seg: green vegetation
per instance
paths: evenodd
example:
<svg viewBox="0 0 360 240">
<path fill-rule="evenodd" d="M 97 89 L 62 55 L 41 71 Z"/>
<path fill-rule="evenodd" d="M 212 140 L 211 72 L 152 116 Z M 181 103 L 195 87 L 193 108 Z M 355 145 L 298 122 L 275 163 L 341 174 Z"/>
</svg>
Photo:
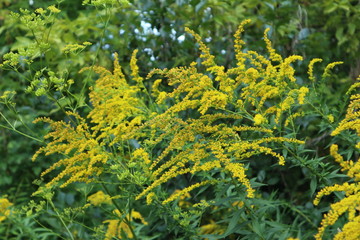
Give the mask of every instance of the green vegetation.
<svg viewBox="0 0 360 240">
<path fill-rule="evenodd" d="M 360 239 L 360 166 L 359 160 L 360 138 L 360 57 L 360 3 L 356 1 L 276 1 L 246 0 L 242 2 L 210 0 L 147 1 L 143 0 L 17 1 L 0 0 L 0 154 L 0 239 L 315 239 Z"/>
</svg>

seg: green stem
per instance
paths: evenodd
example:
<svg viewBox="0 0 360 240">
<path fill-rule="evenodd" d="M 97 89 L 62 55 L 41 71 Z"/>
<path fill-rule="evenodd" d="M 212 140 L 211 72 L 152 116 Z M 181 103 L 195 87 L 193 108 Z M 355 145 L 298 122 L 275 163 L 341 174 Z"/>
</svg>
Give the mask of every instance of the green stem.
<svg viewBox="0 0 360 240">
<path fill-rule="evenodd" d="M 0 124 L 0 127 L 11 130 L 19 134 L 36 141 L 43 143 L 44 141 L 41 140 L 35 137 L 31 136 L 27 134 L 17 130 L 9 121 L 2 113 L 1 111 L 0 114 L 4 119 L 10 127 Z"/>
<path fill-rule="evenodd" d="M 56 209 L 56 208 L 51 200 L 51 198 L 49 202 L 50 204 L 54 210 L 57 216 L 65 228 L 69 235 L 71 239 L 72 240 L 74 240 L 74 238 L 72 234 L 65 223 L 60 215 Z"/>
<path fill-rule="evenodd" d="M 103 41 L 105 34 L 107 28 L 112 15 L 107 12 L 108 17 L 105 23 L 104 28 L 101 35 L 99 46 L 96 51 L 92 64 L 90 68 L 90 70 L 86 78 L 85 79 L 85 83 L 84 83 L 80 93 L 82 93 L 79 95 L 83 96 L 85 92 L 85 90 L 87 83 L 88 82 L 92 72 L 92 70 L 95 65 L 96 60 L 99 54 L 101 46 L 103 43 Z M 108 11 L 108 9 L 105 10 Z"/>
<path fill-rule="evenodd" d="M 305 215 L 305 214 L 295 207 L 292 206 L 288 203 L 284 203 L 284 205 L 288 207 L 293 211 L 294 211 L 300 215 L 307 221 L 309 222 L 312 227 L 317 228 L 317 226 L 312 222 L 310 218 Z"/>
<path fill-rule="evenodd" d="M 123 220 L 128 226 L 135 240 L 137 240 L 137 238 L 135 233 L 131 225 L 131 223 L 129 219 L 130 219 L 132 218 L 127 219 L 126 216 L 123 219 Z M 101 184 L 105 191 L 108 195 L 112 196 L 109 190 L 103 182 L 101 180 Z M 121 212 L 121 208 L 120 207 L 112 197 L 111 200 L 114 205 L 119 211 L 120 212 Z M 131 213 L 131 209 L 129 209 L 129 217 Z"/>
</svg>

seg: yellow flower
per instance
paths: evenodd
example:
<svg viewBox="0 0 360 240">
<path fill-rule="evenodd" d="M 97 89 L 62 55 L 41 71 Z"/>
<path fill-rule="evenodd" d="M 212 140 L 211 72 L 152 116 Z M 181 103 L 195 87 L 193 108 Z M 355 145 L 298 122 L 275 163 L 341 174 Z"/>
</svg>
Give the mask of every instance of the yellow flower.
<svg viewBox="0 0 360 240">
<path fill-rule="evenodd" d="M 224 233 L 225 233 L 225 228 L 217 224 L 212 220 L 209 220 L 211 221 L 207 224 L 200 226 L 201 231 L 200 229 L 201 234 L 205 235 L 206 234 L 211 234 L 220 235 Z"/>
<path fill-rule="evenodd" d="M 248 77 L 250 78 L 254 80 L 255 80 L 259 77 L 259 73 L 256 69 L 252 68 L 248 68 L 250 69 L 246 70 L 246 75 L 250 76 Z"/>
<path fill-rule="evenodd" d="M 186 27 L 185 30 L 187 32 L 191 34 L 196 40 L 200 46 L 200 51 L 201 49 L 202 53 L 200 56 L 201 58 L 205 59 L 202 64 L 207 67 L 211 67 L 216 66 L 215 62 L 214 61 L 215 56 L 211 55 L 209 48 L 202 42 L 201 37 L 192 30 Z"/>
<path fill-rule="evenodd" d="M 223 93 L 218 91 L 213 90 L 211 91 L 206 91 L 203 95 L 200 101 L 201 105 L 199 109 L 199 111 L 201 114 L 205 114 L 206 111 L 211 107 L 217 108 L 218 109 L 225 108 L 226 105 L 228 100 L 228 96 L 227 95 Z"/>
<path fill-rule="evenodd" d="M 139 68 L 137 64 L 136 53 L 137 55 L 138 50 L 134 50 L 130 61 L 131 75 L 133 78 L 137 83 L 142 83 L 143 79 L 143 78 L 139 76 Z"/>
<path fill-rule="evenodd" d="M 335 120 L 333 115 L 331 114 L 330 114 L 326 116 L 330 123 L 333 123 L 334 121 Z"/>
<path fill-rule="evenodd" d="M 225 169 L 229 171 L 235 179 L 236 179 L 240 182 L 246 187 L 247 195 L 248 198 L 253 198 L 254 196 L 255 190 L 251 187 L 249 179 L 246 177 L 244 165 L 240 163 L 230 163 L 225 166 Z"/>
<path fill-rule="evenodd" d="M 306 95 L 309 91 L 310 90 L 306 87 L 301 87 L 299 90 L 298 100 L 299 104 L 304 104 L 305 97 Z"/>
<path fill-rule="evenodd" d="M 147 205 L 150 205 L 153 201 L 155 197 L 156 199 L 156 196 L 154 192 L 149 193 L 146 197 L 146 201 Z"/>
<path fill-rule="evenodd" d="M 64 155 L 63 158 L 55 163 L 41 174 L 41 177 L 58 168 L 64 168 L 58 175 L 45 185 L 49 188 L 65 180 L 59 187 L 65 187 L 71 183 L 76 182 L 83 182 L 87 183 L 95 180 L 103 171 L 102 165 L 106 163 L 110 156 L 108 152 L 103 150 L 102 144 L 94 138 L 90 132 L 89 126 L 85 123 L 85 119 L 81 118 L 77 113 L 67 112 L 69 118 L 74 117 L 79 123 L 76 127 L 62 121 L 56 122 L 48 118 L 37 118 L 34 122 L 42 121 L 50 124 L 53 131 L 44 136 L 47 138 L 53 138 L 46 146 L 40 148 L 34 155 L 32 159 L 33 161 L 42 153 L 49 155 L 57 153 Z"/>
<path fill-rule="evenodd" d="M 270 55 L 270 59 L 273 61 L 283 62 L 281 61 L 283 61 L 281 56 L 278 54 L 277 54 L 275 50 L 272 46 L 272 44 L 267 35 L 270 30 L 270 28 L 267 28 L 264 32 L 264 40 L 266 44 L 267 49 Z"/>
<path fill-rule="evenodd" d="M 95 206 L 96 206 L 100 205 L 104 203 L 106 204 L 110 204 L 112 203 L 111 198 L 109 195 L 105 194 L 101 191 L 96 192 L 98 193 L 93 194 L 87 198 L 90 203 Z"/>
<path fill-rule="evenodd" d="M 11 212 L 12 211 L 8 208 L 14 204 L 12 203 L 6 198 L 0 198 L 0 222 L 4 221 L 10 214 Z"/>
<path fill-rule="evenodd" d="M 323 78 L 331 76 L 330 71 L 332 69 L 337 65 L 342 64 L 344 63 L 340 61 L 337 62 L 333 62 L 327 65 L 322 76 Z"/>
<path fill-rule="evenodd" d="M 253 121 L 254 121 L 254 125 L 256 126 L 257 125 L 261 125 L 265 123 L 267 123 L 267 119 L 262 115 L 260 114 L 256 114 Z"/>
<path fill-rule="evenodd" d="M 238 62 L 237 61 L 237 66 L 241 69 L 245 69 L 245 64 L 244 64 L 246 59 L 245 56 L 247 54 L 242 53 L 242 47 L 245 43 L 240 37 L 241 34 L 244 30 L 244 25 L 245 25 L 251 22 L 251 20 L 249 19 L 245 19 L 247 20 L 242 21 L 234 35 L 235 38 L 234 45 L 236 55 L 235 55 Z"/>
<path fill-rule="evenodd" d="M 179 198 L 180 198 L 179 205 L 181 207 L 188 205 L 188 202 L 184 201 L 185 198 L 190 198 L 191 196 L 189 192 L 196 188 L 209 184 L 213 184 L 217 182 L 213 180 L 207 180 L 202 182 L 194 184 L 182 190 L 177 190 L 168 198 L 161 203 L 164 204 L 164 205 Z"/>
<path fill-rule="evenodd" d="M 340 217 L 346 214 L 348 221 L 338 233 L 334 237 L 335 240 L 346 239 L 355 240 L 360 238 L 360 217 L 357 212 L 360 208 L 360 159 L 354 163 L 352 160 L 346 161 L 338 152 L 338 145 L 334 144 L 330 148 L 330 155 L 334 157 L 336 162 L 338 162 L 342 168 L 341 170 L 345 172 L 351 178 L 355 181 L 351 183 L 344 182 L 342 185 L 336 184 L 332 186 L 327 186 L 317 193 L 314 203 L 315 205 L 319 204 L 320 200 L 323 196 L 328 195 L 336 191 L 341 191 L 345 193 L 345 197 L 337 202 L 330 205 L 330 211 L 324 215 L 317 233 L 314 238 L 317 240 L 321 240 L 327 227 L 335 224 Z M 360 136 L 360 115 L 358 112 L 360 101 L 360 97 L 358 93 L 350 97 L 351 101 L 348 107 L 345 119 L 341 121 L 338 127 L 332 132 L 332 136 L 336 135 L 345 130 L 355 130 L 358 136 Z M 327 68 L 331 69 L 336 63 Z M 356 144 L 357 147 L 360 144 Z"/>
<path fill-rule="evenodd" d="M 315 81 L 315 78 L 313 74 L 313 67 L 316 62 L 320 62 L 323 60 L 319 58 L 315 58 L 311 60 L 308 66 L 308 70 L 309 80 L 314 81 Z"/>
<path fill-rule="evenodd" d="M 135 158 L 138 158 L 142 159 L 145 163 L 146 164 L 150 164 L 151 162 L 150 157 L 149 159 L 149 154 L 143 149 L 145 148 L 140 148 L 136 149 L 133 153 L 133 157 Z"/>
<path fill-rule="evenodd" d="M 105 236 L 105 240 L 110 240 L 114 238 L 122 239 L 122 233 L 124 233 L 127 237 L 131 239 L 135 237 L 134 236 L 129 225 L 133 220 L 134 219 L 139 219 L 142 223 L 142 224 L 146 225 L 149 223 L 147 223 L 139 212 L 132 210 L 131 213 L 126 215 L 124 219 L 123 219 L 122 214 L 119 210 L 114 210 L 114 214 L 123 220 L 117 220 L 119 219 L 106 220 L 102 223 L 108 223 L 108 227 Z"/>
</svg>

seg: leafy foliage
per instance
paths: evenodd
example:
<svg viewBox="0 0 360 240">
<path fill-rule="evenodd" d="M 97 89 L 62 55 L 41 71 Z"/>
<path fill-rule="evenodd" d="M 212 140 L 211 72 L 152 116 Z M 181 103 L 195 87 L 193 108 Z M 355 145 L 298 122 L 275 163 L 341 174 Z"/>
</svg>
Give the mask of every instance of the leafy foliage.
<svg viewBox="0 0 360 240">
<path fill-rule="evenodd" d="M 80 1 L 0 1 L 0 41 L 1 69 L 0 100 L 2 155 L 0 183 L 0 232 L 3 239 L 128 239 L 295 239 L 330 239 L 358 239 L 358 233 L 358 144 L 358 83 L 351 82 L 359 75 L 358 36 L 359 3 L 355 1 L 229 1 L 207 0 L 150 1 L 102 0 Z M 331 198 L 326 196 L 334 192 L 335 196 Z"/>
</svg>

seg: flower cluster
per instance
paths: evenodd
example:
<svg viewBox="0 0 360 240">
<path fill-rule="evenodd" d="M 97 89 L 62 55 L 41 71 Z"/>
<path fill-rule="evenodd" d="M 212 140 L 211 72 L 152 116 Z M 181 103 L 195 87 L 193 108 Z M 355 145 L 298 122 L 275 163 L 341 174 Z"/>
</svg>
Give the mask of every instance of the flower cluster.
<svg viewBox="0 0 360 240">
<path fill-rule="evenodd" d="M 103 204 L 111 204 L 111 197 L 103 192 L 104 191 L 99 191 L 94 194 L 90 195 L 87 199 L 92 205 L 97 206 Z"/>
<path fill-rule="evenodd" d="M 0 198 L 0 222 L 4 221 L 10 214 L 11 212 L 12 211 L 8 208 L 11 207 L 13 204 L 6 198 Z"/>
<path fill-rule="evenodd" d="M 104 150 L 103 144 L 96 140 L 94 133 L 90 133 L 90 129 L 85 120 L 75 113 L 67 112 L 68 116 L 73 118 L 74 123 L 59 121 L 54 121 L 48 118 L 40 118 L 34 121 L 35 123 L 41 121 L 49 123 L 53 131 L 49 133 L 44 137 L 53 139 L 45 147 L 41 147 L 33 156 L 33 161 L 37 158 L 39 154 L 44 153 L 47 155 L 58 153 L 64 157 L 55 163 L 41 174 L 42 176 L 58 168 L 63 167 L 63 170 L 54 178 L 46 184 L 47 188 L 60 183 L 63 179 L 67 180 L 60 185 L 64 187 L 71 183 L 79 181 L 87 183 L 96 180 L 96 176 L 99 176 L 103 171 L 102 165 L 105 164 L 110 157 L 110 153 Z"/>
<path fill-rule="evenodd" d="M 81 71 L 92 69 L 101 76 L 90 90 L 90 101 L 93 108 L 85 119 L 74 113 L 69 113 L 69 119 L 74 119 L 73 123 L 60 121 L 56 122 L 46 118 L 41 120 L 49 123 L 53 130 L 45 138 L 52 138 L 51 142 L 36 153 L 34 159 L 41 153 L 47 155 L 57 153 L 64 154 L 63 158 L 41 174 L 44 175 L 57 168 L 63 168 L 62 172 L 47 184 L 48 187 L 66 179 L 61 185 L 63 187 L 75 181 L 88 182 L 92 181 L 103 172 L 104 166 L 111 159 L 119 159 L 117 150 L 109 152 L 109 148 L 123 146 L 123 142 L 135 140 L 140 147 L 126 149 L 132 157 L 132 164 L 138 164 L 151 183 L 135 199 L 139 199 L 149 194 L 157 187 L 175 178 L 186 174 L 197 175 L 208 172 L 222 172 L 235 179 L 245 187 L 245 193 L 250 198 L 254 197 L 254 191 L 246 174 L 245 162 L 254 157 L 267 155 L 278 160 L 280 166 L 285 164 L 285 158 L 274 150 L 274 145 L 291 144 L 304 144 L 300 140 L 282 137 L 278 130 L 286 123 L 285 119 L 297 116 L 295 111 L 289 112 L 293 107 L 304 104 L 308 88 L 297 85 L 291 63 L 302 58 L 299 55 L 283 59 L 272 47 L 266 31 L 264 36 L 269 54 L 269 59 L 252 51 L 242 52 L 243 41 L 239 36 L 248 21 L 244 21 L 240 26 L 235 36 L 235 46 L 237 66 L 227 70 L 215 63 L 215 58 L 207 47 L 202 41 L 200 36 L 188 29 L 200 45 L 202 63 L 206 68 L 206 73 L 199 72 L 194 62 L 188 67 L 180 67 L 169 69 L 155 69 L 146 78 L 150 79 L 156 75 L 161 75 L 152 86 L 152 93 L 148 92 L 139 73 L 135 50 L 132 56 L 130 64 L 132 78 L 127 81 L 118 62 L 117 54 L 114 55 L 114 68 L 113 73 L 102 67 L 85 68 Z M 198 187 L 210 184 L 216 184 L 216 180 L 201 179 L 197 182 L 163 200 L 164 205 Z M 157 154 L 150 151 L 158 146 L 165 146 Z M 164 86 L 165 81 L 169 87 Z"/>
<path fill-rule="evenodd" d="M 240 26 L 235 37 L 235 49 L 238 62 L 236 67 L 227 70 L 222 66 L 218 66 L 215 62 L 215 58 L 205 44 L 201 41 L 201 37 L 191 30 L 187 29 L 196 39 L 202 52 L 200 57 L 204 59 L 202 65 L 206 67 L 207 74 L 198 72 L 196 64 L 192 63 L 189 67 L 180 67 L 162 70 L 158 69 L 154 70 L 149 74 L 148 78 L 158 75 L 163 76 L 155 81 L 152 95 L 156 98 L 156 102 L 165 108 L 163 112 L 159 113 L 129 134 L 129 138 L 141 139 L 137 135 L 143 131 L 154 133 L 149 139 L 143 141 L 143 145 L 153 146 L 167 140 L 166 148 L 149 164 L 153 183 L 137 196 L 137 200 L 150 193 L 158 186 L 171 180 L 178 176 L 189 174 L 196 175 L 201 172 L 220 171 L 228 174 L 245 186 L 248 197 L 254 197 L 254 191 L 246 175 L 245 162 L 252 157 L 259 155 L 268 155 L 278 159 L 280 166 L 285 163 L 284 158 L 273 150 L 270 146 L 275 143 L 283 144 L 289 142 L 302 145 L 303 141 L 288 138 L 276 137 L 277 133 L 276 128 L 285 123 L 282 118 L 293 106 L 304 104 L 308 88 L 298 86 L 291 63 L 296 60 L 301 60 L 301 56 L 292 56 L 286 59 L 282 59 L 271 46 L 270 42 L 265 33 L 265 39 L 270 56 L 270 60 L 252 51 L 242 52 L 241 48 L 244 43 L 239 36 L 248 21 L 244 21 Z M 208 180 L 204 180 L 175 193 L 162 202 L 165 204 L 199 186 L 212 183 Z M 174 88 L 170 91 L 161 90 L 161 81 Z M 183 117 L 186 111 L 190 117 Z M 272 61 L 277 61 L 278 65 L 273 65 Z M 249 124 L 248 120 L 253 121 L 253 126 Z M 244 64 L 250 61 L 250 66 Z M 259 132 L 265 133 L 259 136 Z"/>
<path fill-rule="evenodd" d="M 321 239 L 327 227 L 335 224 L 339 217 L 347 213 L 348 222 L 343 227 L 334 237 L 334 239 L 345 239 L 354 240 L 360 238 L 360 217 L 359 213 L 360 205 L 360 163 L 359 159 L 355 162 L 351 160 L 347 161 L 338 152 L 338 145 L 334 144 L 330 147 L 330 154 L 334 157 L 335 161 L 339 163 L 342 168 L 341 170 L 355 181 L 352 183 L 345 183 L 341 185 L 336 184 L 333 186 L 329 186 L 322 189 L 317 195 L 314 201 L 315 205 L 319 204 L 321 198 L 334 192 L 341 191 L 345 193 L 345 198 L 335 203 L 331 204 L 330 211 L 326 214 L 324 216 L 317 234 L 315 236 L 316 239 Z M 351 101 L 348 107 L 345 119 L 341 121 L 336 129 L 330 134 L 333 136 L 337 135 L 346 130 L 354 130 L 359 138 L 360 136 L 360 94 L 354 94 L 350 97 Z M 358 83 L 355 83 L 351 89 L 358 87 Z M 356 148 L 360 149 L 360 144 L 358 141 Z"/>
<path fill-rule="evenodd" d="M 125 235 L 126 238 L 134 238 L 134 233 L 130 224 L 136 219 L 140 220 L 142 224 L 146 225 L 148 224 L 139 212 L 135 211 L 133 211 L 125 216 L 122 216 L 122 213 L 118 210 L 114 210 L 114 215 L 118 217 L 120 219 L 117 219 L 105 220 L 104 223 L 108 223 L 108 226 L 107 231 L 105 235 L 105 240 L 110 240 L 114 238 L 114 237 L 120 239 Z"/>
</svg>

